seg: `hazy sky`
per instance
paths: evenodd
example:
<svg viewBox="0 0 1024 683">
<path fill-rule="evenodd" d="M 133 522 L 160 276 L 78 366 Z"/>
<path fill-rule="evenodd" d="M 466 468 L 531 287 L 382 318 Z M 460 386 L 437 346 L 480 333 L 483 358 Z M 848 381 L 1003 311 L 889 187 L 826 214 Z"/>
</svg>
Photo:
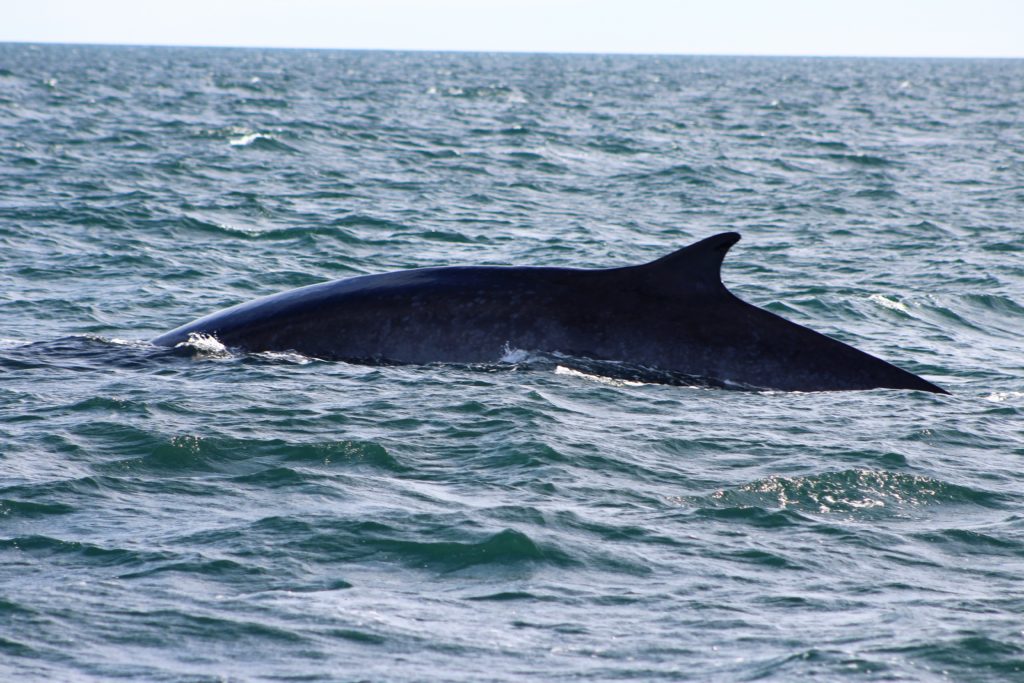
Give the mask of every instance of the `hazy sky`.
<svg viewBox="0 0 1024 683">
<path fill-rule="evenodd" d="M 0 25 L 0 41 L 21 41 L 291 47 L 573 52 L 615 52 L 711 54 L 1024 57 L 1024 0 L 418 0 L 160 0 L 5 0 Z"/>
</svg>

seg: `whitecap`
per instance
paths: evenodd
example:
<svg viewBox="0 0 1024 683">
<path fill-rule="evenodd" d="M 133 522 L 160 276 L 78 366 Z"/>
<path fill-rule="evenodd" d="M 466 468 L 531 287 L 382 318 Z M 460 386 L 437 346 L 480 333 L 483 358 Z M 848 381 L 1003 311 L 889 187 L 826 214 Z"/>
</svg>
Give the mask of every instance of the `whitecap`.
<svg viewBox="0 0 1024 683">
<path fill-rule="evenodd" d="M 274 140 L 273 136 L 267 134 L 255 132 L 248 132 L 229 139 L 229 144 L 232 146 L 247 146 L 252 144 L 259 139 L 263 139 Z"/>
<path fill-rule="evenodd" d="M 984 397 L 984 399 L 991 402 L 1000 403 L 1010 400 L 1024 398 L 1024 392 L 1007 391 L 1009 392 L 994 392 Z"/>
<path fill-rule="evenodd" d="M 869 296 L 868 299 L 873 302 L 887 308 L 905 313 L 909 313 L 909 309 L 905 304 L 901 302 L 876 293 Z"/>
</svg>

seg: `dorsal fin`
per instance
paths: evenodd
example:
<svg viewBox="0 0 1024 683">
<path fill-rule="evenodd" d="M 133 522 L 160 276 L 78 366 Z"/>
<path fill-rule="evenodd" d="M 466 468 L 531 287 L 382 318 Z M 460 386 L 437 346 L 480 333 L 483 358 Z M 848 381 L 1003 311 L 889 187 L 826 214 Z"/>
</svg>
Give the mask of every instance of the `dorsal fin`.
<svg viewBox="0 0 1024 683">
<path fill-rule="evenodd" d="M 728 250 L 741 239 L 740 233 L 732 232 L 725 232 L 707 238 L 646 264 L 640 267 L 656 281 L 659 287 L 674 289 L 679 287 L 712 290 L 724 287 L 721 280 L 721 265 Z"/>
</svg>

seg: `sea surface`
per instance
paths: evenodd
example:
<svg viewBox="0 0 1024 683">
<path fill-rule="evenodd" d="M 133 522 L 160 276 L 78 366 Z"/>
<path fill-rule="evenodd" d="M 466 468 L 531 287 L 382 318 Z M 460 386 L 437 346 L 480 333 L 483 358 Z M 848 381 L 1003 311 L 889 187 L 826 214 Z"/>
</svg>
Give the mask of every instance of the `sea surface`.
<svg viewBox="0 0 1024 683">
<path fill-rule="evenodd" d="M 1024 61 L 758 58 L 248 50 L 0 44 L 0 681 L 1024 681 Z M 159 350 L 146 341 L 201 314 L 287 288 L 363 274 L 449 263 L 603 267 L 642 263 L 725 229 L 743 233 L 722 269 L 726 284 L 742 298 L 896 363 L 950 390 L 951 396 L 894 390 L 824 393 L 757 392 L 619 381 L 502 348 L 484 365 L 372 366 L 323 361 L 294 354 L 241 354 L 211 344 Z"/>
</svg>

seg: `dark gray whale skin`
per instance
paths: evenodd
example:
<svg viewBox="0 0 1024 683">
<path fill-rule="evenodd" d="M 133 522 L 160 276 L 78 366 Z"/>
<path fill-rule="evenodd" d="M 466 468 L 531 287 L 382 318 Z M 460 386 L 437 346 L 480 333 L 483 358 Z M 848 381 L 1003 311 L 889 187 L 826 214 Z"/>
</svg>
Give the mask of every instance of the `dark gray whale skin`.
<svg viewBox="0 0 1024 683">
<path fill-rule="evenodd" d="M 198 334 L 213 336 L 226 346 L 247 351 L 295 351 L 311 357 L 359 362 L 424 363 L 496 362 L 507 348 L 557 353 L 597 360 L 614 361 L 751 388 L 791 391 L 864 390 L 878 388 L 905 389 L 945 393 L 940 387 L 871 355 L 740 300 L 722 285 L 720 271 L 725 254 L 741 237 L 731 232 L 712 236 L 652 262 L 637 266 L 594 270 L 547 267 L 435 267 L 356 277 L 289 290 L 217 312 L 156 337 L 152 344 L 172 347 Z"/>
</svg>

